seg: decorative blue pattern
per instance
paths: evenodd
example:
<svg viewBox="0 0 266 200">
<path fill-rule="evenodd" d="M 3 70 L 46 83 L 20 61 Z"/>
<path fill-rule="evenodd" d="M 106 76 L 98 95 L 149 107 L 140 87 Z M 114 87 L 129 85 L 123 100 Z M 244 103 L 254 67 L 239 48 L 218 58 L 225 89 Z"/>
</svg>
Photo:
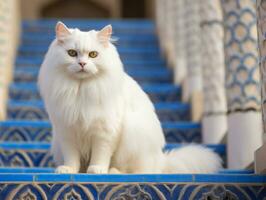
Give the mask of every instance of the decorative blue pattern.
<svg viewBox="0 0 266 200">
<path fill-rule="evenodd" d="M 15 183 L 2 183 L 0 186 L 0 199 L 25 199 L 29 200 L 42 199 L 55 199 L 78 200 L 92 200 L 97 199 L 120 200 L 127 200 L 131 199 L 138 200 L 175 200 L 179 199 L 186 200 L 209 200 L 232 199 L 249 200 L 253 199 L 262 200 L 266 194 L 266 186 L 262 183 L 249 183 L 248 185 L 245 183 L 225 184 L 205 183 L 179 183 L 175 182 L 163 183 L 130 183 L 126 182 L 108 183 L 109 182 L 101 183 L 74 183 L 62 181 L 58 183 L 40 182 L 36 181 L 33 185 L 27 182 Z"/>
<path fill-rule="evenodd" d="M 250 110 L 250 109 L 258 111 L 261 109 L 261 94 L 259 81 L 260 79 L 259 74 L 257 43 L 256 12 L 254 0 L 244 1 L 239 1 L 236 0 L 232 1 L 224 1 L 223 3 L 225 23 L 225 59 L 227 68 L 226 69 L 226 82 L 228 105 L 228 111 L 230 112 Z"/>
<path fill-rule="evenodd" d="M 8 167 L 6 166 L 15 167 L 54 167 L 54 165 L 52 157 L 50 154 L 49 150 L 50 148 L 50 144 L 41 142 L 40 143 L 36 142 L 30 143 L 10 143 L 6 142 L 4 143 L 0 143 L 0 152 L 1 150 L 0 159 L 0 166 L 3 167 Z M 208 147 L 212 149 L 217 153 L 223 158 L 225 158 L 225 146 L 223 145 L 209 145 Z M 180 148 L 181 145 L 175 144 L 167 144 L 165 147 L 165 151 L 168 151 L 176 148 Z"/>
</svg>

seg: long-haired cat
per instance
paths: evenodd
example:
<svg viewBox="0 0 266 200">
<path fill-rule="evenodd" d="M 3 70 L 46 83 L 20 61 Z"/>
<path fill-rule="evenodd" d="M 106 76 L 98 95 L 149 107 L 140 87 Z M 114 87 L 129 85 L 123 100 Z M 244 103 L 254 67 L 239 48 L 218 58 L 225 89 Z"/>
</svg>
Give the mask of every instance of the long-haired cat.
<svg viewBox="0 0 266 200">
<path fill-rule="evenodd" d="M 56 38 L 51 44 L 40 69 L 38 83 L 53 128 L 52 151 L 54 158 L 58 166 L 56 170 L 57 173 L 72 173 L 83 172 L 100 174 L 105 173 L 207 173 L 216 172 L 221 166 L 221 159 L 209 149 L 196 145 L 191 145 L 166 153 L 162 150 L 165 144 L 164 135 L 153 105 L 148 97 L 134 80 L 124 72 L 123 66 L 115 46 L 110 42 L 112 31 L 111 24 L 98 31 L 83 32 L 78 29 L 69 29 L 59 21 L 56 26 Z"/>
</svg>

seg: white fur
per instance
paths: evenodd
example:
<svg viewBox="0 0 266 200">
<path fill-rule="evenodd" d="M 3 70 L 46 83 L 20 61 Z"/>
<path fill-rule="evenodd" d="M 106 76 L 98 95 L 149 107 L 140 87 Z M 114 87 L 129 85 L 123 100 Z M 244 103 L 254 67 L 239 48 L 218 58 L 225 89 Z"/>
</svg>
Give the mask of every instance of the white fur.
<svg viewBox="0 0 266 200">
<path fill-rule="evenodd" d="M 79 172 L 98 173 L 108 173 L 109 170 L 124 173 L 205 173 L 216 172 L 220 167 L 220 158 L 208 149 L 198 146 L 189 146 L 165 154 L 161 151 L 165 144 L 164 135 L 153 105 L 148 97 L 136 82 L 124 72 L 122 64 L 116 49 L 110 42 L 104 45 L 97 38 L 98 31 L 81 32 L 77 29 L 69 29 L 70 35 L 53 41 L 46 55 L 40 70 L 38 84 L 53 127 L 52 152 L 58 166 L 57 173 L 75 173 Z M 66 51 L 71 48 L 79 51 L 79 56 L 74 58 L 69 56 Z M 84 72 L 79 73 L 80 67 L 77 63 L 81 60 L 87 63 Z M 99 51 L 98 57 L 92 59 L 87 56 L 89 51 Z"/>
</svg>

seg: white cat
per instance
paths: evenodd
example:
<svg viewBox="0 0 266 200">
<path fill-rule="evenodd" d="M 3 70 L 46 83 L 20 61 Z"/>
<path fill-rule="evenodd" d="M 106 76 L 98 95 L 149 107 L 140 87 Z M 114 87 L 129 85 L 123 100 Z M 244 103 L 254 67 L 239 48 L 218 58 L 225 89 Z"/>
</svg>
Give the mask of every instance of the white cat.
<svg viewBox="0 0 266 200">
<path fill-rule="evenodd" d="M 69 29 L 59 21 L 56 26 L 56 38 L 50 46 L 40 70 L 38 84 L 53 128 L 52 149 L 54 158 L 58 166 L 56 170 L 57 173 L 72 173 L 83 172 L 100 174 L 105 173 L 207 173 L 216 172 L 221 166 L 221 159 L 209 149 L 195 145 L 191 145 L 166 153 L 162 151 L 165 141 L 162 129 L 153 105 L 148 97 L 134 80 L 124 72 L 122 63 L 115 47 L 110 41 L 113 28 L 109 25 L 98 31 L 83 32 L 77 29 Z"/>
</svg>

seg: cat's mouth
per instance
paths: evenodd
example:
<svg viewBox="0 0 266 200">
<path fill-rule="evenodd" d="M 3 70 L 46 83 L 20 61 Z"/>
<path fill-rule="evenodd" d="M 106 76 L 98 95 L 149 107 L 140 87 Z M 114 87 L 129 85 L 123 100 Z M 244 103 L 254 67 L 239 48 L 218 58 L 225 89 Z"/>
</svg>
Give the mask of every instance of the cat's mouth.
<svg viewBox="0 0 266 200">
<path fill-rule="evenodd" d="M 85 73 L 87 72 L 83 69 L 82 69 L 77 72 L 78 73 Z"/>
</svg>

